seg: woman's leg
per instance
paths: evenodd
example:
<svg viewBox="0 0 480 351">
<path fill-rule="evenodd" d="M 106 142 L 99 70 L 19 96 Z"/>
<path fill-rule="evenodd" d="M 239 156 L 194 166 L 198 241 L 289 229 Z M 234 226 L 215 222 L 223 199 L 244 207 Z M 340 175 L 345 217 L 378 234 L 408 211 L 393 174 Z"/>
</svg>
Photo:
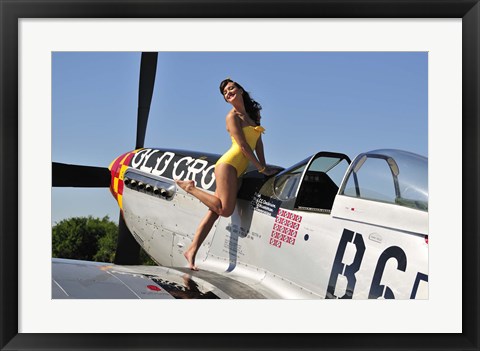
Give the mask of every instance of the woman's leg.
<svg viewBox="0 0 480 351">
<path fill-rule="evenodd" d="M 230 217 L 235 208 L 237 193 L 237 177 L 236 170 L 233 166 L 226 164 L 220 164 L 215 168 L 216 186 L 216 191 L 214 195 L 208 193 L 195 187 L 194 181 L 176 181 L 177 184 L 188 193 L 196 197 L 210 209 L 207 214 L 203 219 L 196 231 L 192 243 L 184 253 L 184 255 L 188 262 L 190 270 L 199 270 L 195 265 L 195 258 L 199 248 L 210 231 L 214 223 L 220 215 L 226 217 Z"/>
<path fill-rule="evenodd" d="M 214 196 L 200 189 L 196 188 L 193 180 L 182 181 L 178 179 L 176 182 L 182 189 L 199 199 L 203 203 L 212 211 L 223 217 L 229 217 L 233 212 L 235 207 L 237 194 L 237 185 L 238 181 L 235 167 L 228 164 L 222 163 L 215 168 L 216 186 L 216 192 Z"/>
<path fill-rule="evenodd" d="M 195 265 L 195 258 L 199 248 L 207 236 L 219 216 L 218 214 L 210 210 L 209 210 L 201 222 L 196 231 L 192 242 L 188 249 L 183 253 L 188 262 L 190 269 L 195 270 L 199 270 Z"/>
</svg>

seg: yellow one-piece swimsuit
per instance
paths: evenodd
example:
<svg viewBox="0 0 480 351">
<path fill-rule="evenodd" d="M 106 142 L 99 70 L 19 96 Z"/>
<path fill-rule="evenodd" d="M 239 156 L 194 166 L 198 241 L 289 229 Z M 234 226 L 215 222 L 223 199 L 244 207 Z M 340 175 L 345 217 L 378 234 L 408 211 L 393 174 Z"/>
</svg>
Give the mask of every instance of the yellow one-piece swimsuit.
<svg viewBox="0 0 480 351">
<path fill-rule="evenodd" d="M 218 160 L 216 164 L 225 163 L 229 164 L 236 168 L 237 174 L 237 178 L 244 173 L 248 166 L 249 162 L 248 158 L 243 154 L 240 147 L 237 143 L 233 136 L 231 136 L 232 144 L 229 150 L 221 156 Z M 260 136 L 265 130 L 262 126 L 246 126 L 242 128 L 246 140 L 251 149 L 254 150 L 257 142 Z"/>
</svg>

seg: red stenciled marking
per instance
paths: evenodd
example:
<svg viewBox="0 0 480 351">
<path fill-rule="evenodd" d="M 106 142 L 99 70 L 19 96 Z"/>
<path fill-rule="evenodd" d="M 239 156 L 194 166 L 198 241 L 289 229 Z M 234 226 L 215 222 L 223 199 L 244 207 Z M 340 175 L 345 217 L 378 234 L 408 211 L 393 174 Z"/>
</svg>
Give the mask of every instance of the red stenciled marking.
<svg viewBox="0 0 480 351">
<path fill-rule="evenodd" d="M 284 242 L 291 245 L 295 244 L 297 234 L 300 227 L 300 223 L 302 219 L 302 216 L 293 213 L 279 208 L 272 230 L 271 235 L 270 244 L 274 246 L 281 247 L 281 243 Z"/>
<path fill-rule="evenodd" d="M 157 286 L 153 285 L 147 285 L 147 288 L 153 291 L 161 291 L 161 288 Z"/>
<path fill-rule="evenodd" d="M 278 239 L 271 238 L 270 240 L 270 244 L 278 248 L 281 248 L 281 243 L 282 245 L 281 241 L 277 240 Z"/>
<path fill-rule="evenodd" d="M 355 208 L 351 208 L 351 211 L 355 211 Z"/>
</svg>

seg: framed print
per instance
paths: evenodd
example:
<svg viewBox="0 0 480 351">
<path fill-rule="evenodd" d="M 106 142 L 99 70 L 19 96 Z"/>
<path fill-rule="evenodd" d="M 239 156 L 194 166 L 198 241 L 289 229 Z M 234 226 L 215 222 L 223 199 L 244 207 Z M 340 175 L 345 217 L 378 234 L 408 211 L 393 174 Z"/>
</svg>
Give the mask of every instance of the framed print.
<svg viewBox="0 0 480 351">
<path fill-rule="evenodd" d="M 344 1 L 334 2 L 315 0 L 306 3 L 222 1 L 211 3 L 202 0 L 173 3 L 162 1 L 140 2 L 115 0 L 108 2 L 68 1 L 48 2 L 40 0 L 29 2 L 4 1 L 0 7 L 2 26 L 1 52 L 2 106 L 1 220 L 1 327 L 0 344 L 2 349 L 171 349 L 260 349 L 267 348 L 290 349 L 478 349 L 478 203 L 479 29 L 480 6 L 477 1 Z M 418 301 L 343 301 L 238 301 L 178 301 L 175 305 L 162 302 L 118 300 L 52 300 L 50 281 L 51 268 L 51 219 L 48 215 L 51 206 L 52 156 L 52 83 L 59 52 L 127 52 L 157 51 L 174 52 L 316 52 L 423 52 L 428 58 L 428 119 L 429 189 L 431 196 L 429 251 L 428 299 Z M 243 33 L 242 40 L 232 40 L 231 33 L 238 30 Z M 294 89 L 294 86 L 282 87 L 277 83 L 275 89 Z M 233 67 L 235 57 L 226 55 Z"/>
</svg>

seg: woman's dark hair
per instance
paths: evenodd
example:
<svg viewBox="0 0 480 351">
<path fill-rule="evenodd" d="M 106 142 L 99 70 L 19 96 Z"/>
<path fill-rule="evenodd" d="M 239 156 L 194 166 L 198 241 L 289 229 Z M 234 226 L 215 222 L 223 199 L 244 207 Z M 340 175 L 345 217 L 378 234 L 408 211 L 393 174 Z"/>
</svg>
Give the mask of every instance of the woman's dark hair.
<svg viewBox="0 0 480 351">
<path fill-rule="evenodd" d="M 246 111 L 248 114 L 254 121 L 258 125 L 260 125 L 260 111 L 262 108 L 260 104 L 251 98 L 248 92 L 238 83 L 228 78 L 220 82 L 220 92 L 224 97 L 224 89 L 228 83 L 234 83 L 236 87 L 243 90 L 243 99 Z"/>
</svg>

